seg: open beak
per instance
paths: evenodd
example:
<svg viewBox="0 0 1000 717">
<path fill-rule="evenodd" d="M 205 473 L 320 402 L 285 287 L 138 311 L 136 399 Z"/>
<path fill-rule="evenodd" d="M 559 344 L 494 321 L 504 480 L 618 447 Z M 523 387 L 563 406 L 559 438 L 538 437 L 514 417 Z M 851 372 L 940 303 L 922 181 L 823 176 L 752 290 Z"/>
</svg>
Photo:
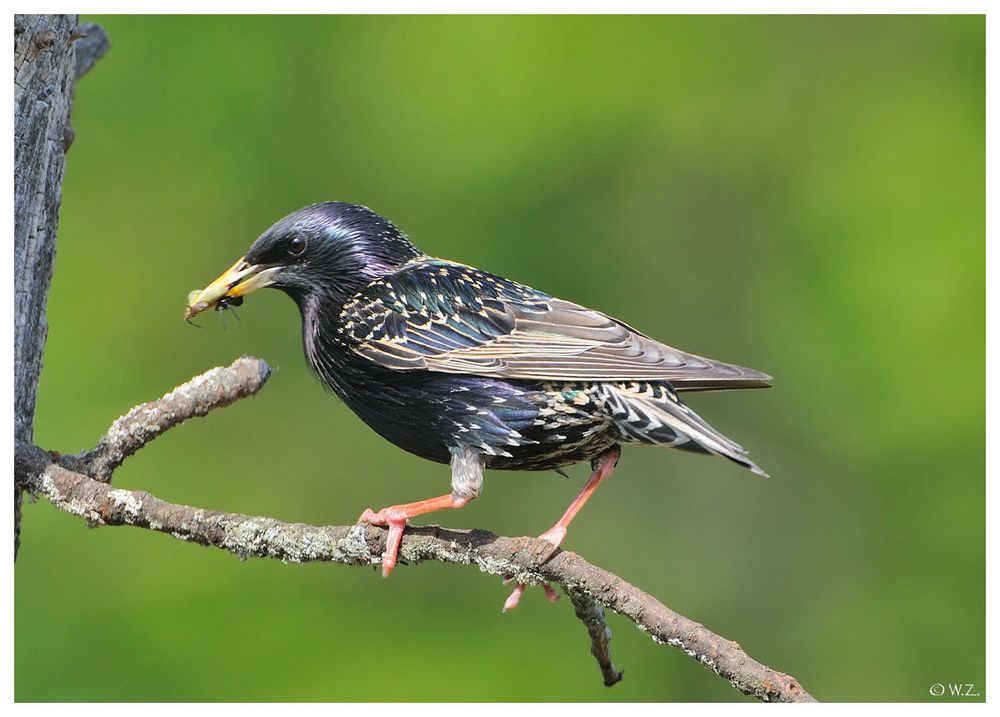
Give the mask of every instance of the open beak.
<svg viewBox="0 0 1000 717">
<path fill-rule="evenodd" d="M 281 267 L 262 265 L 249 265 L 242 256 L 235 264 L 205 288 L 201 290 L 193 290 L 188 297 L 188 303 L 183 316 L 185 321 L 202 312 L 216 307 L 225 300 L 239 298 L 256 290 L 272 285 Z"/>
</svg>

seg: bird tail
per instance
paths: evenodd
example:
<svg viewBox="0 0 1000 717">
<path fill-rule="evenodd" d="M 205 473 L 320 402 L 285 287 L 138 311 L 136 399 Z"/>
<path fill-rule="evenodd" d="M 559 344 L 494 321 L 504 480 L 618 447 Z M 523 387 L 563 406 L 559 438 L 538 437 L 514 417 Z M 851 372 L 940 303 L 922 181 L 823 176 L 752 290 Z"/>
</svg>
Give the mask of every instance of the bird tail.
<svg viewBox="0 0 1000 717">
<path fill-rule="evenodd" d="M 633 382 L 618 384 L 607 384 L 608 394 L 605 404 L 622 433 L 623 440 L 642 443 L 667 445 L 684 450 L 720 455 L 746 468 L 759 475 L 767 477 L 765 472 L 749 459 L 747 450 L 717 431 L 680 400 L 677 394 L 669 385 L 662 383 Z"/>
</svg>

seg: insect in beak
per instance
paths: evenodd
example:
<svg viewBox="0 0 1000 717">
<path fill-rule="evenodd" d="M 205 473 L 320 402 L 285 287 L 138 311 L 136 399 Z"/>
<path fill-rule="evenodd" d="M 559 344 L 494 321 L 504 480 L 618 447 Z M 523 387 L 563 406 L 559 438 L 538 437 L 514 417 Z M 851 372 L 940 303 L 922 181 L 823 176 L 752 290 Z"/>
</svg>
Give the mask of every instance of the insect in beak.
<svg viewBox="0 0 1000 717">
<path fill-rule="evenodd" d="M 242 304 L 243 296 L 256 290 L 273 284 L 280 267 L 263 265 L 251 265 L 241 257 L 233 266 L 205 288 L 191 291 L 188 296 L 183 318 L 188 321 L 198 314 L 213 308 L 222 311 Z"/>
</svg>

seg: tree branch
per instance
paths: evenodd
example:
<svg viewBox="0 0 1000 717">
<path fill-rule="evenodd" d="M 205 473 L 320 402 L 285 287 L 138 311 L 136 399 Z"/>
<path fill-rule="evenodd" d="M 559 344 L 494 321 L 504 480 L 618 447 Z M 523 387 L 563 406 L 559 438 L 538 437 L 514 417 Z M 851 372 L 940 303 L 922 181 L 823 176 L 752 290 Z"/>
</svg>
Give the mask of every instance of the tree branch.
<svg viewBox="0 0 1000 717">
<path fill-rule="evenodd" d="M 85 23 L 79 27 L 72 37 L 76 40 L 75 45 L 75 73 L 76 79 L 80 78 L 90 71 L 96 62 L 110 50 L 111 44 L 109 36 L 101 25 L 94 23 Z"/>
<path fill-rule="evenodd" d="M 158 400 L 139 405 L 115 421 L 94 448 L 79 455 L 66 458 L 62 463 L 66 467 L 83 472 L 100 481 L 110 482 L 111 474 L 126 459 L 167 430 L 192 417 L 204 416 L 214 409 L 229 405 L 237 400 L 254 394 L 261 389 L 273 371 L 264 360 L 243 356 L 228 367 L 212 369 L 180 386 Z"/>
<path fill-rule="evenodd" d="M 172 504 L 145 492 L 111 487 L 107 480 L 114 468 L 150 440 L 190 417 L 200 416 L 258 391 L 271 373 L 264 361 L 245 357 L 224 368 L 211 369 L 156 401 L 137 407 L 116 421 L 94 451 L 61 459 L 24 441 L 16 443 L 15 480 L 33 493 L 45 496 L 55 507 L 83 518 L 91 525 L 130 525 L 166 533 L 178 539 L 225 549 L 243 558 L 266 557 L 297 563 L 324 561 L 352 565 L 380 564 L 387 531 L 374 526 L 314 526 Z M 572 599 L 578 617 L 586 624 L 606 686 L 621 680 L 611 661 L 609 648 L 610 632 L 604 620 L 603 607 L 624 616 L 658 643 L 676 646 L 744 693 L 766 701 L 801 702 L 815 701 L 796 680 L 753 659 L 736 643 L 679 614 L 617 576 L 585 561 L 573 552 L 558 550 L 547 560 L 552 545 L 534 538 L 507 538 L 481 530 L 459 531 L 434 527 L 408 528 L 400 550 L 401 562 L 413 564 L 428 560 L 477 566 L 481 571 L 529 584 L 558 583 Z"/>
<path fill-rule="evenodd" d="M 605 686 L 610 687 L 623 679 L 623 672 L 617 671 L 613 664 L 610 652 L 610 641 L 613 634 L 607 625 L 603 608 L 592 596 L 575 588 L 568 588 L 567 592 L 574 606 L 576 615 L 583 623 L 587 629 L 592 641 L 591 652 L 597 661 L 602 674 Z"/>
</svg>

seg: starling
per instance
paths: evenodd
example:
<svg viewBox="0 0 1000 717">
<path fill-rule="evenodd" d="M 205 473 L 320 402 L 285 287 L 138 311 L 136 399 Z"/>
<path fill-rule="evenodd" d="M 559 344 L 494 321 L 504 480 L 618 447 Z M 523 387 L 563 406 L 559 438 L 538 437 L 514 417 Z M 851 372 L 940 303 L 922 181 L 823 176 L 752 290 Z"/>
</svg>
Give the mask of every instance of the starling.
<svg viewBox="0 0 1000 717">
<path fill-rule="evenodd" d="M 770 377 L 758 371 L 683 352 L 658 342 L 613 317 L 469 266 L 427 256 L 389 221 L 365 207 L 343 202 L 327 202 L 308 206 L 281 219 L 261 235 L 234 265 L 205 289 L 190 293 L 185 319 L 211 308 L 224 309 L 241 302 L 243 296 L 262 287 L 280 288 L 294 300 L 301 312 L 305 358 L 320 380 L 380 436 L 412 454 L 451 466 L 451 491 L 443 496 L 362 513 L 359 521 L 389 528 L 382 570 L 386 577 L 394 568 L 406 521 L 427 512 L 462 507 L 481 493 L 484 469 L 543 471 L 590 460 L 593 473 L 565 513 L 541 538 L 558 548 L 572 519 L 617 464 L 622 443 L 655 444 L 724 457 L 763 476 L 744 448 L 719 433 L 680 400 L 678 392 L 766 387 Z M 504 609 L 516 606 L 524 587 L 519 584 Z"/>
</svg>

